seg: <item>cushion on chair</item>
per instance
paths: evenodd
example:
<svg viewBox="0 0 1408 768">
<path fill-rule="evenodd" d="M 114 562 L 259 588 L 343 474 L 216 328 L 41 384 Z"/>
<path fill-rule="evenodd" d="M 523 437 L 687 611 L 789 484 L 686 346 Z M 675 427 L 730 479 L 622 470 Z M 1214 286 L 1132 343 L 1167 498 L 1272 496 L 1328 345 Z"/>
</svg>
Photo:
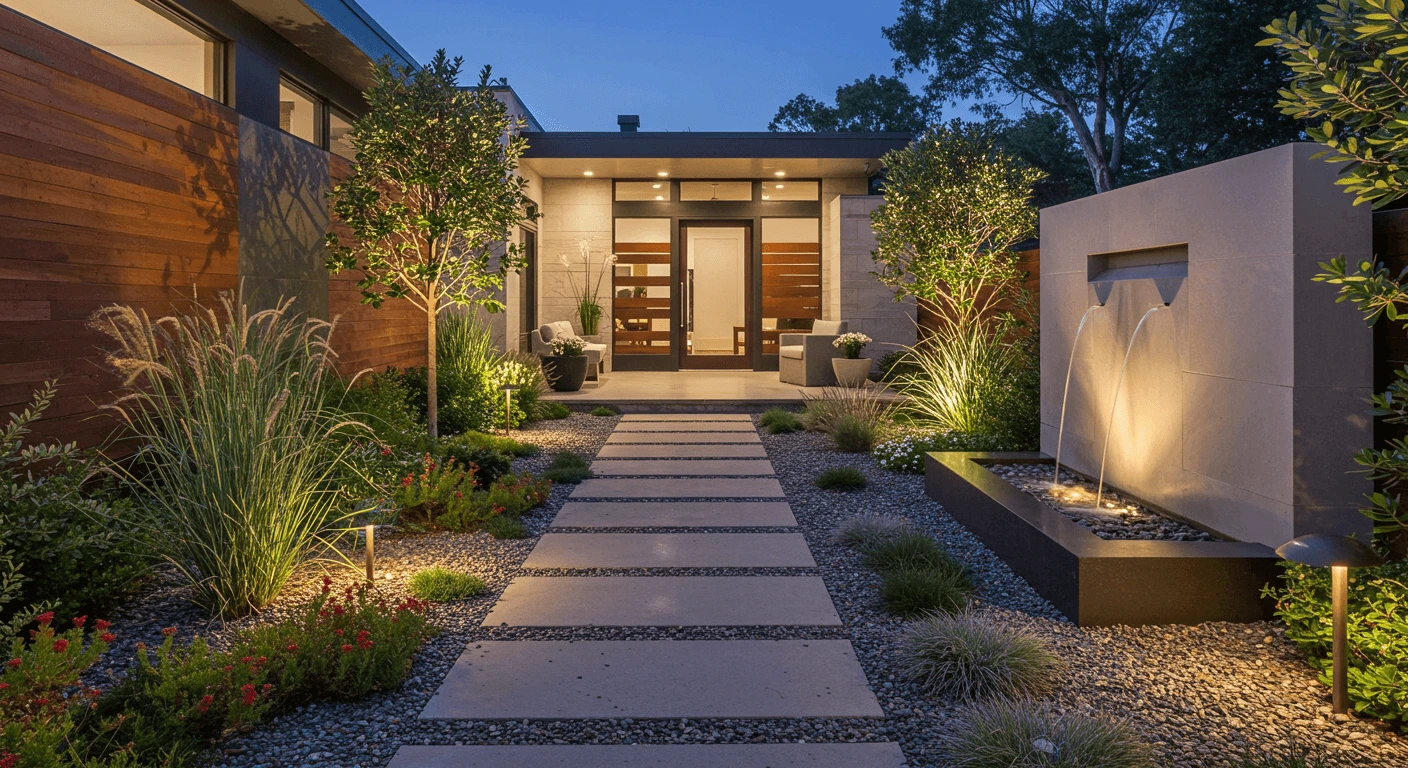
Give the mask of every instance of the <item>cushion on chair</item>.
<svg viewBox="0 0 1408 768">
<path fill-rule="evenodd" d="M 814 321 L 811 333 L 821 335 L 840 335 L 847 332 L 847 321 L 825 320 Z"/>
<path fill-rule="evenodd" d="M 550 343 L 555 338 L 556 334 L 554 324 L 549 323 L 540 326 L 538 329 L 539 334 L 545 343 Z"/>
<path fill-rule="evenodd" d="M 563 320 L 549 324 L 554 327 L 555 337 L 563 337 L 572 338 L 576 336 L 570 321 Z"/>
<path fill-rule="evenodd" d="M 789 345 L 779 347 L 779 353 L 781 357 L 793 359 L 802 359 L 804 355 L 803 353 L 804 347 L 801 345 Z"/>
</svg>

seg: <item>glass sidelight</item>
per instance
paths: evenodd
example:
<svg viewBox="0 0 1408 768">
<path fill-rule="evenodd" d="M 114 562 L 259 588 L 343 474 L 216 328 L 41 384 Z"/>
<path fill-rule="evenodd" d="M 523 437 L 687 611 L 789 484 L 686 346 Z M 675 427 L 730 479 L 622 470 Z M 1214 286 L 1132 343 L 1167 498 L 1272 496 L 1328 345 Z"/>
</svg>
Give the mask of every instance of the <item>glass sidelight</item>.
<svg viewBox="0 0 1408 768">
<path fill-rule="evenodd" d="M 750 341 L 752 331 L 750 304 L 751 223 L 739 222 L 695 222 L 682 224 L 680 233 L 682 285 L 681 318 L 682 332 L 681 367 L 708 368 L 751 368 Z"/>
<path fill-rule="evenodd" d="M 635 219 L 619 218 L 615 220 L 612 314 L 613 330 L 613 354 L 620 356 L 668 356 L 672 351 L 671 307 L 673 284 L 670 219 Z"/>
<path fill-rule="evenodd" d="M 819 218 L 765 218 L 762 222 L 762 315 L 761 330 L 763 355 L 776 355 L 779 351 L 778 341 L 781 333 L 791 331 L 810 331 L 813 322 L 822 316 L 821 256 Z"/>
</svg>

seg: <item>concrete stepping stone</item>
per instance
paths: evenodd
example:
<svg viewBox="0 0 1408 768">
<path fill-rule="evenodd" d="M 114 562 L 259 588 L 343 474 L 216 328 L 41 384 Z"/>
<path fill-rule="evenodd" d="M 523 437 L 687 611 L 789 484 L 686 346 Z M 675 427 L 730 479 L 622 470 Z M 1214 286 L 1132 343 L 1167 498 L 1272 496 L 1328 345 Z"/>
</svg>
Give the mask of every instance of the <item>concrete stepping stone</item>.
<svg viewBox="0 0 1408 768">
<path fill-rule="evenodd" d="M 880 743 L 625 745 L 424 746 L 410 745 L 400 747 L 388 768 L 608 768 L 904 768 L 907 764 L 900 746 L 892 742 Z"/>
<path fill-rule="evenodd" d="M 569 501 L 562 506 L 550 527 L 610 528 L 619 527 L 794 527 L 797 522 L 787 502 L 585 502 Z"/>
<path fill-rule="evenodd" d="M 848 640 L 545 641 L 482 641 L 469 644 L 421 715 L 421 719 L 495 720 L 514 719 L 721 718 L 884 717 Z"/>
<path fill-rule="evenodd" d="M 569 497 L 573 499 L 673 499 L 702 498 L 749 498 L 758 499 L 785 498 L 778 480 L 770 478 L 758 478 L 738 479 L 723 483 L 713 479 L 691 478 L 603 478 L 599 479 L 587 479 L 578 484 Z"/>
<path fill-rule="evenodd" d="M 635 460 L 594 460 L 590 467 L 597 476 L 664 476 L 675 477 L 698 476 L 774 476 L 774 471 L 770 462 L 765 460 L 713 459 L 683 460 L 657 459 Z"/>
<path fill-rule="evenodd" d="M 617 433 L 628 432 L 757 432 L 752 422 L 732 422 L 722 421 L 719 422 L 619 422 L 613 431 Z"/>
<path fill-rule="evenodd" d="M 524 568 L 584 569 L 589 568 L 693 568 L 816 567 L 815 562 L 801 533 L 548 533 L 542 536 L 523 564 Z"/>
<path fill-rule="evenodd" d="M 609 627 L 761 626 L 839 626 L 841 622 L 823 581 L 818 577 L 764 576 L 674 577 L 666 576 L 527 577 L 515 577 L 483 622 L 483 626 L 548 627 L 600 626 Z"/>
<path fill-rule="evenodd" d="M 761 440 L 756 431 L 742 432 L 706 432 L 684 433 L 646 432 L 621 432 L 617 431 L 608 436 L 606 445 L 619 444 L 696 444 L 719 443 L 727 444 L 748 443 L 760 444 Z"/>
<path fill-rule="evenodd" d="M 767 458 L 766 449 L 760 444 L 606 444 L 598 451 L 596 459 L 671 458 Z"/>
<path fill-rule="evenodd" d="M 748 414 L 710 413 L 699 413 L 691 414 L 687 413 L 671 414 L 660 413 L 658 414 L 627 414 L 622 417 L 621 422 L 715 422 L 722 421 L 745 422 L 751 423 L 751 418 Z"/>
</svg>

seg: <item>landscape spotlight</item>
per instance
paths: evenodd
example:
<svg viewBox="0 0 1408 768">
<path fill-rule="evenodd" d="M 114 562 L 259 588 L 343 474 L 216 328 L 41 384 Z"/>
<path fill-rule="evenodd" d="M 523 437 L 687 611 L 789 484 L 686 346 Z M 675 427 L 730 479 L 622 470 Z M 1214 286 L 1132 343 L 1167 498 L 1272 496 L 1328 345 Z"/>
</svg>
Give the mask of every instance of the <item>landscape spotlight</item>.
<svg viewBox="0 0 1408 768">
<path fill-rule="evenodd" d="M 374 582 L 374 525 L 370 524 L 365 526 L 365 566 L 367 582 L 370 584 Z"/>
<path fill-rule="evenodd" d="M 1368 545 L 1349 537 L 1325 534 L 1311 534 L 1294 539 L 1282 545 L 1275 550 L 1278 555 L 1287 560 L 1315 567 L 1330 567 L 1332 580 L 1333 666 L 1332 698 L 1334 714 L 1346 714 L 1348 709 L 1347 674 L 1347 572 L 1349 568 L 1373 567 L 1382 564 L 1382 560 Z"/>
<path fill-rule="evenodd" d="M 511 430 L 511 416 L 512 398 L 513 392 L 517 391 L 520 387 L 513 385 L 506 385 L 500 389 L 505 393 L 505 433 L 508 434 Z"/>
</svg>

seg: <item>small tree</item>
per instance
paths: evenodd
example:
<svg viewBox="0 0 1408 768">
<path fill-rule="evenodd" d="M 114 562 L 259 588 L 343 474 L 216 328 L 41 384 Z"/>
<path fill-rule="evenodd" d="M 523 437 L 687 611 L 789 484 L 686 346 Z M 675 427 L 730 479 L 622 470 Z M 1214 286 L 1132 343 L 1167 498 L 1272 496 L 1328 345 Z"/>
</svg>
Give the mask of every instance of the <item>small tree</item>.
<svg viewBox="0 0 1408 768">
<path fill-rule="evenodd" d="M 1329 147 L 1329 161 L 1354 164 L 1337 182 L 1356 195 L 1356 204 L 1370 202 L 1376 209 L 1408 193 L 1408 55 L 1408 21 L 1403 0 L 1340 0 L 1334 5 L 1320 5 L 1323 14 L 1301 26 L 1294 13 L 1263 28 L 1271 36 L 1258 44 L 1278 47 L 1293 76 L 1276 104 L 1285 114 L 1311 122 L 1305 130 L 1312 139 Z"/>
<path fill-rule="evenodd" d="M 1032 188 L 1044 175 L 999 148 L 991 131 L 957 122 L 935 127 L 904 149 L 890 152 L 883 159 L 886 175 L 884 202 L 871 216 L 879 247 L 872 256 L 879 268 L 875 276 L 895 292 L 897 300 L 909 294 L 932 305 L 944 323 L 961 332 L 975 330 L 983 321 L 1003 315 L 1002 306 L 1020 295 L 1021 274 L 1010 248 L 1034 235 L 1038 214 L 1031 204 Z"/>
<path fill-rule="evenodd" d="M 333 217 L 352 231 L 353 243 L 345 246 L 335 232 L 328 235 L 330 271 L 359 270 L 363 302 L 377 308 L 387 299 L 406 299 L 427 314 L 427 419 L 431 436 L 437 433 L 436 319 L 449 306 L 478 306 L 495 313 L 505 307 L 494 295 L 503 288 L 506 273 L 525 264 L 522 246 L 508 242 L 514 227 L 538 216 L 525 194 L 526 180 L 515 173 L 527 143 L 518 133 L 525 123 L 510 116 L 491 90 L 490 67 L 483 67 L 477 87 L 462 89 L 457 85 L 462 59 L 449 59 L 441 49 L 427 66 L 407 70 L 385 59 L 375 66 L 373 84 L 366 93 L 368 112 L 354 123 L 348 136 L 358 158 L 352 175 L 334 187 L 330 196 Z"/>
</svg>

